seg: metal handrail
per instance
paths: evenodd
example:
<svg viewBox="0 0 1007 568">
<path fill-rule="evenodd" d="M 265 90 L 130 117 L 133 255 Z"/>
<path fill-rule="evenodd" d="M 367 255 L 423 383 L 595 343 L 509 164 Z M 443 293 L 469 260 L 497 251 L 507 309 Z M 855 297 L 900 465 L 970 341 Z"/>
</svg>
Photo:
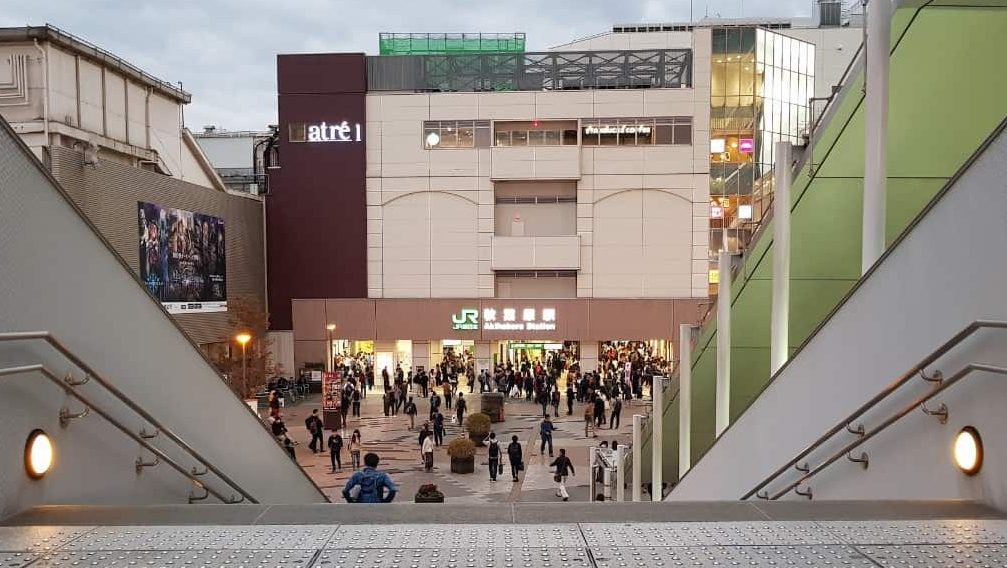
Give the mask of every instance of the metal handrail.
<svg viewBox="0 0 1007 568">
<path fill-rule="evenodd" d="M 228 476 L 222 472 L 170 429 L 166 427 L 114 386 L 100 374 L 74 354 L 49 332 L 43 331 L 37 332 L 14 332 L 0 333 L 0 342 L 42 340 L 46 342 L 77 367 L 83 371 L 116 398 L 140 416 L 177 445 L 188 453 L 202 465 L 235 490 L 247 501 L 254 504 L 259 502 Z"/>
<path fill-rule="evenodd" d="M 740 498 L 744 500 L 749 499 L 784 473 L 800 462 L 824 443 L 838 433 L 845 430 L 861 416 L 915 377 L 921 373 L 925 379 L 925 368 L 934 362 L 977 331 L 981 329 L 1007 329 L 1007 321 L 976 320 L 928 355 L 899 378 L 834 426 L 804 449 L 802 452 L 775 471 L 754 488 Z M 866 435 L 861 435 L 860 441 L 866 440 Z"/>
<path fill-rule="evenodd" d="M 65 391 L 69 395 L 77 399 L 87 407 L 103 418 L 127 436 L 155 455 L 155 462 L 145 463 L 139 458 L 136 465 L 138 472 L 143 467 L 158 465 L 158 461 L 163 461 L 194 483 L 198 487 L 213 495 L 223 503 L 233 503 L 241 501 L 234 498 L 227 498 L 207 486 L 188 470 L 179 464 L 161 450 L 152 445 L 140 436 L 132 431 L 85 396 L 63 381 L 57 375 L 41 364 L 35 364 L 5 368 L 0 368 L 0 377 L 38 372 Z"/>
<path fill-rule="evenodd" d="M 875 428 L 834 454 L 827 460 L 770 498 L 776 500 L 797 487 L 844 456 L 849 456 L 849 452 L 861 445 L 928 401 L 975 371 L 987 372 L 1002 375 L 1007 375 L 1007 367 L 1002 367 L 984 364 L 969 364 L 930 392 L 907 406 Z M 865 452 L 860 459 L 850 458 L 851 461 L 863 463 L 866 469 L 867 459 Z M 807 494 L 810 499 L 810 486 Z"/>
</svg>

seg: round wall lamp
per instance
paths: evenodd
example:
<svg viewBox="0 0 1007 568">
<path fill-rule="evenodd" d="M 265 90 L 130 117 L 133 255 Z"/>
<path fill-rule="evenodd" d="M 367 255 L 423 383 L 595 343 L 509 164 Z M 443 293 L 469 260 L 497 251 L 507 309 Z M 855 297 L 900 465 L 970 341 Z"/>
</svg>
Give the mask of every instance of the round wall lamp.
<svg viewBox="0 0 1007 568">
<path fill-rule="evenodd" d="M 24 456 L 26 472 L 33 479 L 41 479 L 51 468 L 54 462 L 54 447 L 51 438 L 43 430 L 37 429 L 32 431 L 28 438 L 26 443 Z"/>
<path fill-rule="evenodd" d="M 438 133 L 434 132 L 429 132 L 426 137 L 426 143 L 428 147 L 434 147 L 438 145 L 440 141 L 440 137 Z"/>
<path fill-rule="evenodd" d="M 956 465 L 961 471 L 967 475 L 974 475 L 979 472 L 983 461 L 983 447 L 981 438 L 977 430 L 971 426 L 966 426 L 955 437 L 953 448 L 953 459 Z"/>
</svg>

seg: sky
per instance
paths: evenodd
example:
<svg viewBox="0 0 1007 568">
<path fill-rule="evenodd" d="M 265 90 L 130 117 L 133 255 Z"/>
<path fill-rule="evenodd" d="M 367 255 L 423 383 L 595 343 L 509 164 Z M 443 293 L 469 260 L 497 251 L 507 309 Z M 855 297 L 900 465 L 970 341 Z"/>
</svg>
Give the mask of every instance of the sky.
<svg viewBox="0 0 1007 568">
<path fill-rule="evenodd" d="M 526 32 L 528 51 L 542 50 L 578 38 L 607 31 L 616 23 L 688 21 L 690 12 L 690 0 L 369 0 L 174 0 L 153 2 L 149 0 L 0 0 L 0 27 L 51 24 L 91 42 L 159 78 L 182 86 L 193 98 L 184 111 L 186 125 L 195 132 L 210 124 L 228 130 L 260 130 L 276 122 L 276 53 L 361 52 L 377 54 L 378 32 Z M 692 0 L 696 20 L 704 15 L 727 17 L 773 17 L 810 16 L 813 0 Z"/>
</svg>

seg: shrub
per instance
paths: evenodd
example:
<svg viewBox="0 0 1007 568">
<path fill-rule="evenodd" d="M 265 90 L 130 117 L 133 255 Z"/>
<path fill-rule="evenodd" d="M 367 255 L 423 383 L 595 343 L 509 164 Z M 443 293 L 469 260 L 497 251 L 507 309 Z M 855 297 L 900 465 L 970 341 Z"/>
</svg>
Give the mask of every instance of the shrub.
<svg viewBox="0 0 1007 568">
<path fill-rule="evenodd" d="M 439 491 L 436 484 L 425 484 L 421 485 L 417 492 L 417 496 L 426 497 L 439 497 L 443 498 L 443 493 Z"/>
<path fill-rule="evenodd" d="M 476 450 L 475 443 L 466 438 L 456 438 L 450 442 L 447 448 L 447 452 L 450 457 L 454 459 L 466 459 L 474 457 Z"/>
<path fill-rule="evenodd" d="M 491 420 L 490 416 L 484 413 L 473 413 L 468 416 L 465 421 L 465 426 L 469 433 L 475 435 L 488 435 L 491 427 Z"/>
</svg>

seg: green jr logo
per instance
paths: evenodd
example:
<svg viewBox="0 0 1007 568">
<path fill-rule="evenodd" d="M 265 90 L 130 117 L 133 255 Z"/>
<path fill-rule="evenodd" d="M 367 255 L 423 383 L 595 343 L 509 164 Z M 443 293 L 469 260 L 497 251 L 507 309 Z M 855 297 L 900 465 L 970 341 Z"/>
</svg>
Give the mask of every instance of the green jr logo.
<svg viewBox="0 0 1007 568">
<path fill-rule="evenodd" d="M 459 314 L 452 314 L 452 330 L 478 330 L 478 309 L 462 309 Z"/>
</svg>

